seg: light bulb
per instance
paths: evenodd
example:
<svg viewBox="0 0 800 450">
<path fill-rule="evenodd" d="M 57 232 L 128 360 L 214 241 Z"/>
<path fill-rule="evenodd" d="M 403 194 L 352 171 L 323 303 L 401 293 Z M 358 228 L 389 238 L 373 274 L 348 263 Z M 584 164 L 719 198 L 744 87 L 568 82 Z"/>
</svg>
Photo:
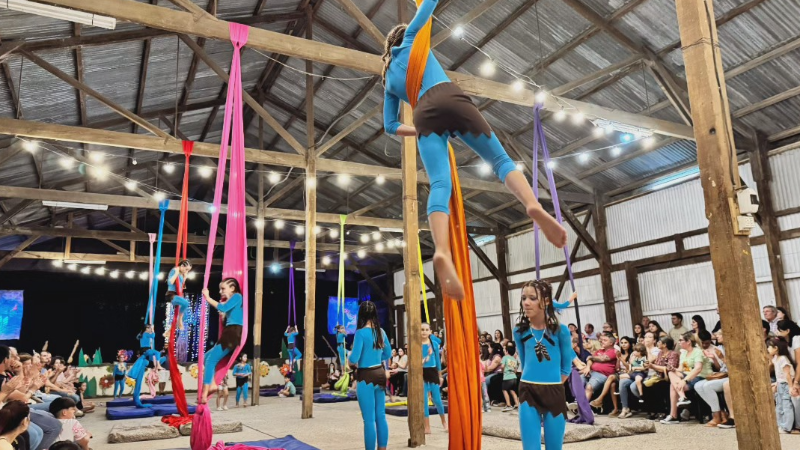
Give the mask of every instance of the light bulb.
<svg viewBox="0 0 800 450">
<path fill-rule="evenodd" d="M 381 238 L 381 233 L 377 231 L 376 231 L 372 233 L 372 239 L 375 241 L 379 241 Z"/>
<path fill-rule="evenodd" d="M 642 141 L 642 145 L 646 148 L 649 148 L 653 146 L 655 143 L 655 138 L 654 138 L 651 136 L 646 138 Z"/>
<path fill-rule="evenodd" d="M 163 280 L 165 276 L 163 272 L 161 272 L 157 274 L 157 279 L 159 280 Z"/>
<path fill-rule="evenodd" d="M 175 171 L 175 167 L 174 164 L 168 163 L 163 166 L 164 173 L 165 171 L 167 174 L 171 174 Z"/>
<path fill-rule="evenodd" d="M 602 128 L 598 127 L 594 127 L 593 130 L 593 136 L 598 138 L 603 136 L 605 134 L 605 130 Z"/>
<path fill-rule="evenodd" d="M 485 77 L 490 77 L 494 75 L 496 71 L 496 66 L 494 62 L 490 60 L 487 60 L 481 65 L 479 70 L 480 70 L 481 75 Z"/>
<path fill-rule="evenodd" d="M 400 241 L 402 247 L 406 247 L 407 245 L 407 243 L 403 240 Z"/>
<path fill-rule="evenodd" d="M 479 168 L 479 170 L 482 175 L 486 175 L 490 174 L 492 169 L 490 165 L 486 163 L 482 163 Z"/>
<path fill-rule="evenodd" d="M 271 184 L 275 185 L 279 182 L 281 178 L 279 174 L 273 171 L 271 171 L 268 176 L 268 180 Z"/>
<path fill-rule="evenodd" d="M 95 270 L 95 274 L 101 276 L 105 274 L 105 269 L 101 267 Z"/>
<path fill-rule="evenodd" d="M 134 278 L 135 272 L 131 270 L 132 271 L 127 271 L 125 275 L 126 277 L 126 278 L 130 279 Z"/>
<path fill-rule="evenodd" d="M 521 80 L 516 80 L 512 85 L 512 89 L 516 92 L 521 92 L 525 87 L 525 83 Z"/>
<path fill-rule="evenodd" d="M 154 193 L 153 197 L 158 201 L 162 201 L 166 199 L 166 195 L 164 193 L 159 191 L 159 192 Z"/>
<path fill-rule="evenodd" d="M 73 167 L 75 160 L 70 157 L 65 156 L 61 158 L 60 158 L 59 162 L 62 167 L 68 169 Z"/>
<path fill-rule="evenodd" d="M 55 260 L 51 263 L 56 267 L 59 268 L 63 267 L 63 261 L 59 260 Z"/>
<path fill-rule="evenodd" d="M 393 240 L 388 240 L 386 244 L 389 249 L 394 249 L 395 247 L 395 241 Z"/>
<path fill-rule="evenodd" d="M 270 266 L 270 271 L 273 273 L 277 273 L 279 272 L 281 267 L 279 263 L 275 262 L 273 262 Z"/>
<path fill-rule="evenodd" d="M 148 280 L 149 276 L 149 273 L 147 272 L 141 272 L 139 275 L 139 279 L 145 281 L 143 280 Z"/>
<path fill-rule="evenodd" d="M 131 161 L 131 164 L 135 166 L 135 165 L 139 164 L 138 163 L 137 159 L 133 158 Z"/>
<path fill-rule="evenodd" d="M 460 38 L 463 36 L 465 31 L 463 26 L 459 25 L 454 28 L 452 33 L 454 37 Z"/>
<path fill-rule="evenodd" d="M 339 174 L 337 177 L 337 181 L 340 186 L 345 186 L 349 185 L 350 181 L 351 178 L 349 174 Z"/>
<path fill-rule="evenodd" d="M 552 169 L 556 167 L 556 165 L 555 161 L 551 160 L 545 165 L 550 169 Z"/>
<path fill-rule="evenodd" d="M 94 176 L 99 180 L 102 181 L 107 179 L 108 175 L 108 171 L 105 167 L 97 166 L 99 167 L 94 167 L 92 171 Z"/>
<path fill-rule="evenodd" d="M 358 257 L 363 259 L 366 255 L 366 251 L 364 249 L 360 249 L 359 251 L 358 249 L 357 255 Z"/>
<path fill-rule="evenodd" d="M 618 146 L 616 146 L 611 149 L 611 155 L 615 157 L 619 156 L 622 152 L 622 148 Z"/>
<path fill-rule="evenodd" d="M 265 224 L 265 221 L 262 219 L 258 219 L 254 221 L 254 224 L 257 229 L 263 229 Z"/>
<path fill-rule="evenodd" d="M 538 103 L 543 103 L 546 101 L 548 93 L 543 90 L 539 90 L 541 91 L 538 91 L 535 97 L 535 101 Z"/>
<path fill-rule="evenodd" d="M 370 239 L 368 234 L 362 234 L 360 237 L 360 241 L 363 243 L 368 243 Z"/>
<path fill-rule="evenodd" d="M 331 229 L 329 233 L 329 236 L 334 239 L 338 237 L 339 237 L 339 230 L 335 229 Z"/>
<path fill-rule="evenodd" d="M 604 130 L 607 136 L 613 133 L 614 131 L 614 127 L 610 125 L 607 125 Z"/>
<path fill-rule="evenodd" d="M 275 221 L 274 224 L 275 229 L 279 230 L 284 228 L 285 223 L 283 220 L 279 219 Z"/>
<path fill-rule="evenodd" d="M 385 179 L 384 175 L 378 175 L 375 180 L 378 185 L 382 185 L 385 183 Z"/>
<path fill-rule="evenodd" d="M 331 264 L 331 260 L 330 256 L 326 256 L 328 255 L 324 256 L 323 256 L 321 261 L 323 265 L 327 265 Z"/>
<path fill-rule="evenodd" d="M 320 226 L 315 226 L 313 230 L 315 235 L 316 235 L 320 234 L 322 230 Z"/>
<path fill-rule="evenodd" d="M 398 238 L 394 240 L 396 248 L 397 247 L 401 247 L 403 243 L 401 239 Z"/>
<path fill-rule="evenodd" d="M 626 142 L 631 142 L 634 138 L 632 134 L 626 133 L 621 136 L 622 143 L 623 142 L 628 143 Z"/>
<path fill-rule="evenodd" d="M 306 187 L 312 189 L 316 187 L 316 178 L 314 177 L 308 177 L 306 180 Z"/>
<path fill-rule="evenodd" d="M 384 250 L 384 244 L 382 242 L 378 242 L 375 246 L 376 250 L 379 251 L 379 252 Z"/>
<path fill-rule="evenodd" d="M 25 150 L 31 153 L 34 153 L 38 148 L 38 142 L 36 141 L 24 141 L 22 145 Z"/>
<path fill-rule="evenodd" d="M 205 178 L 209 178 L 213 173 L 213 169 L 211 167 L 207 166 L 201 166 L 198 171 L 201 177 Z"/>
<path fill-rule="evenodd" d="M 579 154 L 578 157 L 579 162 L 584 163 L 586 163 L 589 159 L 589 154 L 586 152 Z"/>
<path fill-rule="evenodd" d="M 303 235 L 305 231 L 304 226 L 300 225 L 297 225 L 295 229 L 296 234 L 301 235 Z"/>
<path fill-rule="evenodd" d="M 557 122 L 561 122 L 565 120 L 567 114 L 566 113 L 563 109 L 561 109 L 554 114 L 554 120 Z"/>
<path fill-rule="evenodd" d="M 135 180 L 129 180 L 125 182 L 125 185 L 126 189 L 133 191 L 134 190 L 137 188 L 138 184 Z"/>
<path fill-rule="evenodd" d="M 579 124 L 583 123 L 585 119 L 585 115 L 581 112 L 577 112 L 572 115 L 572 122 L 575 124 Z"/>
<path fill-rule="evenodd" d="M 116 270 L 113 271 L 109 273 L 110 277 L 114 279 L 118 278 L 119 274 L 120 273 Z"/>
<path fill-rule="evenodd" d="M 79 271 L 83 274 L 89 274 L 91 272 L 91 268 L 88 266 L 86 266 Z"/>
<path fill-rule="evenodd" d="M 212 213 L 216 211 L 216 207 L 212 204 L 213 205 L 209 205 L 207 208 L 210 213 Z"/>
<path fill-rule="evenodd" d="M 187 279 L 194 280 L 196 276 L 197 275 L 193 272 L 190 272 L 186 275 Z"/>
<path fill-rule="evenodd" d="M 104 158 L 104 154 L 100 152 L 96 151 L 92 151 L 89 156 L 91 161 L 96 162 L 101 162 Z"/>
<path fill-rule="evenodd" d="M 70 270 L 75 271 L 77 270 L 77 265 L 74 263 L 70 264 L 66 267 Z"/>
</svg>

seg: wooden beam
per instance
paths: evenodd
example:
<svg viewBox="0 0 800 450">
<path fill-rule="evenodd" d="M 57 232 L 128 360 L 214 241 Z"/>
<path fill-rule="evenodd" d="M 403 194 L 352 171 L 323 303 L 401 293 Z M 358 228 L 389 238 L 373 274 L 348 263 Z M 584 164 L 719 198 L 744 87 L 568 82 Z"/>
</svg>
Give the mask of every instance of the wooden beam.
<svg viewBox="0 0 800 450">
<path fill-rule="evenodd" d="M 299 176 L 284 186 L 277 192 L 264 201 L 264 205 L 265 207 L 277 202 L 281 199 L 287 195 L 296 191 L 296 188 L 302 185 L 305 179 L 303 176 Z"/>
<path fill-rule="evenodd" d="M 631 264 L 627 264 L 625 269 L 626 281 L 627 285 L 630 313 L 631 311 L 632 324 L 641 323 L 643 316 L 641 301 L 641 297 L 638 279 L 638 272 L 636 267 Z"/>
<path fill-rule="evenodd" d="M 318 156 L 320 156 L 339 142 L 363 125 L 368 121 L 382 112 L 383 105 L 380 103 L 365 113 L 359 118 L 319 147 Z"/>
<path fill-rule="evenodd" d="M 350 16 L 354 18 L 360 27 L 365 30 L 368 35 L 380 46 L 383 46 L 385 40 L 385 36 L 377 27 L 359 8 L 352 0 L 337 0 L 338 2 Z"/>
<path fill-rule="evenodd" d="M 563 217 L 566 221 L 573 229 L 592 255 L 599 259 L 602 252 L 597 242 L 589 233 L 586 228 L 582 226 L 579 220 L 571 210 L 567 209 L 562 206 L 561 208 Z"/>
<path fill-rule="evenodd" d="M 382 288 L 373 280 L 363 266 L 359 264 L 355 264 L 359 272 L 375 293 L 378 298 L 388 304 L 393 303 L 393 295 L 391 296 L 384 293 Z"/>
<path fill-rule="evenodd" d="M 30 237 L 21 243 L 13 250 L 2 258 L 0 261 L 0 269 L 11 260 L 23 251 L 32 244 L 39 238 L 35 237 Z"/>
<path fill-rule="evenodd" d="M 595 195 L 596 200 L 592 216 L 597 244 L 599 252 L 598 259 L 606 322 L 610 324 L 614 330 L 619 330 L 618 326 L 612 278 L 612 263 L 607 241 L 607 223 L 605 211 L 604 197 L 598 191 Z"/>
<path fill-rule="evenodd" d="M 644 49 L 648 58 L 648 70 L 654 79 L 666 96 L 684 123 L 691 126 L 691 112 L 688 95 L 684 87 L 679 85 L 678 82 L 660 61 L 657 55 L 648 49 Z"/>
<path fill-rule="evenodd" d="M 203 18 L 195 21 L 191 14 L 127 0 L 106 0 L 102 2 L 87 2 L 80 0 L 47 0 L 52 4 L 108 16 L 150 27 L 170 30 L 207 38 L 225 41 L 229 41 L 228 22 Z M 380 56 L 286 35 L 257 28 L 252 28 L 247 46 L 264 51 L 276 52 L 285 55 L 343 67 L 377 75 L 383 70 Z M 692 128 L 683 125 L 615 110 L 575 100 L 562 100 L 550 96 L 543 107 L 556 111 L 561 108 L 561 102 L 567 102 L 588 116 L 603 118 L 650 129 L 657 133 L 693 140 Z M 534 92 L 519 93 L 510 86 L 461 73 L 449 72 L 450 78 L 469 94 L 526 106 L 534 106 Z"/>
<path fill-rule="evenodd" d="M 23 113 L 19 93 L 14 84 L 14 78 L 9 65 L 7 61 L 3 61 L 0 65 L 2 68 L 6 81 L 7 86 L 14 111 L 14 116 L 18 119 L 23 118 Z"/>
<path fill-rule="evenodd" d="M 101 94 L 88 86 L 65 73 L 51 64 L 25 49 L 20 52 L 28 59 L 37 65 L 73 87 L 86 93 L 107 106 L 114 111 L 145 129 L 158 136 L 165 139 L 170 139 L 169 135 L 160 129 Z"/>
<path fill-rule="evenodd" d="M 104 239 L 99 239 L 97 240 L 105 244 L 113 249 L 118 251 L 119 253 L 124 255 L 131 256 L 130 252 L 126 249 L 108 240 Z M 135 258 L 132 259 L 135 260 Z"/>
<path fill-rule="evenodd" d="M 730 79 L 753 69 L 765 63 L 782 56 L 799 48 L 800 48 L 800 36 L 787 42 L 783 43 L 771 50 L 734 68 L 725 72 L 726 79 Z"/>
<path fill-rule="evenodd" d="M 721 320 L 726 339 L 730 383 L 736 405 L 737 421 L 736 433 L 740 450 L 777 450 L 782 447 L 775 425 L 776 419 L 773 399 L 770 386 L 768 360 L 763 341 L 759 304 L 749 238 L 734 234 L 734 212 L 731 205 L 735 198 L 733 179 L 739 175 L 731 171 L 737 167 L 730 113 L 716 27 L 712 2 L 701 0 L 684 0 L 676 3 L 681 41 L 691 103 L 693 122 L 697 131 L 697 150 L 706 207 L 706 216 L 710 218 L 708 231 Z"/>
<path fill-rule="evenodd" d="M 608 34 L 618 42 L 631 51 L 638 54 L 641 50 L 641 44 L 635 42 L 616 28 L 593 10 L 584 4 L 579 0 L 561 0 L 566 4 L 591 23 Z"/>
<path fill-rule="evenodd" d="M 495 242 L 498 274 L 501 278 L 499 280 L 500 290 L 501 314 L 503 322 L 504 335 L 511 336 L 512 330 L 512 326 L 510 314 L 510 305 L 507 260 L 507 239 L 503 234 L 497 234 Z"/>
<path fill-rule="evenodd" d="M 34 200 L 28 199 L 26 200 L 21 200 L 7 211 L 0 217 L 0 225 L 13 220 L 13 218 L 34 202 Z"/>
<path fill-rule="evenodd" d="M 738 110 L 731 115 L 735 118 L 740 118 L 756 112 L 778 103 L 800 95 L 800 86 L 798 86 L 768 98 L 759 102 L 753 103 Z"/>
</svg>

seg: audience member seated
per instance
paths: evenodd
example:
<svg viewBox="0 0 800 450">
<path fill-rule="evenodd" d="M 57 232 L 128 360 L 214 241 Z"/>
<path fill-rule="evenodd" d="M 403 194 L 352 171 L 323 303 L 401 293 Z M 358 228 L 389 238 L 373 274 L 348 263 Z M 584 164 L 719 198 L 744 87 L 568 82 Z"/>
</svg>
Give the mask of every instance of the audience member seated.
<svg viewBox="0 0 800 450">
<path fill-rule="evenodd" d="M 618 363 L 618 367 L 616 373 L 609 376 L 604 385 L 603 390 L 590 404 L 593 407 L 600 409 L 603 405 L 603 401 L 606 395 L 616 388 L 619 379 L 627 376 L 630 369 L 629 364 L 629 360 L 633 346 L 631 337 L 623 337 L 620 341 L 620 349 L 617 353 Z M 616 395 L 612 395 L 611 398 L 613 406 L 613 410 L 610 415 L 616 415 L 619 410 L 618 400 Z M 606 328 L 604 324 L 604 329 Z"/>
<path fill-rule="evenodd" d="M 0 450 L 13 450 L 17 448 L 25 449 L 29 448 L 33 448 L 26 438 L 26 432 L 30 423 L 29 416 L 29 407 L 23 401 L 13 400 L 5 404 L 0 411 Z"/>
<path fill-rule="evenodd" d="M 502 359 L 504 352 L 502 346 L 496 343 L 489 343 L 490 353 L 490 358 L 484 373 L 488 392 L 493 406 L 502 402 L 504 398 L 502 394 L 502 370 L 503 372 Z"/>
<path fill-rule="evenodd" d="M 678 415 L 678 408 L 688 406 L 692 403 L 686 396 L 687 392 L 694 389 L 695 384 L 709 376 L 712 372 L 711 364 L 697 345 L 694 334 L 690 332 L 684 334 L 680 341 L 680 346 L 683 351 L 680 358 L 679 367 L 667 373 L 671 384 L 670 395 L 670 415 L 660 422 L 664 424 L 674 424 L 679 422 Z"/>
<path fill-rule="evenodd" d="M 287 373 L 284 378 L 285 382 L 284 388 L 278 393 L 279 397 L 294 397 L 296 394 L 296 388 L 292 382 L 290 377 Z M 313 396 L 313 391 L 312 394 Z"/>
<path fill-rule="evenodd" d="M 647 329 L 648 331 L 653 333 L 656 338 L 659 338 L 664 337 L 669 335 L 665 332 L 657 321 L 650 321 Z"/>
<path fill-rule="evenodd" d="M 587 400 L 591 400 L 595 393 L 601 392 L 606 380 L 616 372 L 617 364 L 617 353 L 614 347 L 615 341 L 613 336 L 609 333 L 600 336 L 600 343 L 602 348 L 594 353 L 588 358 L 586 365 L 580 373 L 584 376 L 583 381 Z"/>
<path fill-rule="evenodd" d="M 405 390 L 407 387 L 407 375 L 408 357 L 403 348 L 397 348 L 397 358 L 396 362 L 393 361 L 390 372 L 390 377 L 389 381 L 394 389 L 395 395 L 400 396 L 406 396 Z"/>
<path fill-rule="evenodd" d="M 704 330 L 698 333 L 704 354 L 711 362 L 714 372 L 703 380 L 699 382 L 695 385 L 695 390 L 705 404 L 709 405 L 712 415 L 712 420 L 705 425 L 708 427 L 716 427 L 723 423 L 727 422 L 727 416 L 720 406 L 719 395 L 723 393 L 723 386 L 727 382 L 728 372 L 727 366 L 725 362 L 725 355 L 722 347 L 723 341 L 723 336 L 721 330 L 717 332 L 717 346 L 712 345 L 711 336 L 709 332 Z"/>
<path fill-rule="evenodd" d="M 92 437 L 91 433 L 85 430 L 76 417 L 77 407 L 76 403 L 70 398 L 65 397 L 54 400 L 50 406 L 50 413 L 62 423 L 62 427 L 61 432 L 58 437 L 58 441 L 65 440 L 75 442 L 84 450 L 89 450 L 89 442 Z"/>
<path fill-rule="evenodd" d="M 590 323 L 587 323 L 584 327 L 584 340 L 597 340 L 598 338 L 597 334 L 594 331 L 594 325 Z"/>
<path fill-rule="evenodd" d="M 773 336 L 777 334 L 777 324 L 779 320 L 778 315 L 778 311 L 776 307 L 771 305 L 768 305 L 763 307 L 764 320 L 766 321 L 769 327 L 769 334 L 773 335 Z"/>
</svg>

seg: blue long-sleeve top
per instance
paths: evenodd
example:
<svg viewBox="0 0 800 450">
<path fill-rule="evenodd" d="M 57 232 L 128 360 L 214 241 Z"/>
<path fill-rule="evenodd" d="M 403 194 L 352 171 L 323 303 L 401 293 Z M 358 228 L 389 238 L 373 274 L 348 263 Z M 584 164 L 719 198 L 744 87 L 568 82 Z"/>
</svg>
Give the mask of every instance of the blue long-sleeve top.
<svg viewBox="0 0 800 450">
<path fill-rule="evenodd" d="M 342 346 L 340 345 L 345 345 L 346 338 L 346 334 L 339 332 L 337 332 L 337 336 L 336 337 L 337 341 L 337 345 Z"/>
<path fill-rule="evenodd" d="M 387 334 L 381 329 L 380 331 L 384 341 L 383 349 L 375 348 L 374 344 L 373 329 L 368 327 L 364 327 L 356 331 L 354 338 L 353 347 L 348 359 L 351 364 L 356 364 L 358 368 L 372 368 L 380 365 L 391 358 L 391 347 Z"/>
<path fill-rule="evenodd" d="M 557 333 L 548 333 L 549 338 L 553 341 L 552 345 L 543 335 L 547 330 L 536 330 L 531 328 L 521 335 L 518 327 L 514 329 L 513 337 L 519 353 L 522 367 L 522 381 L 544 384 L 562 384 L 562 376 L 570 375 L 572 360 L 576 357 L 572 346 L 571 335 L 567 326 L 561 324 Z M 541 362 L 537 358 L 535 348 L 540 339 L 551 359 L 543 358 Z M 524 342 L 523 340 L 528 334 L 532 336 Z"/>
<path fill-rule="evenodd" d="M 117 376 L 121 375 L 125 375 L 127 366 L 125 362 L 116 362 L 118 363 L 114 364 L 113 375 Z"/>
<path fill-rule="evenodd" d="M 295 337 L 296 337 L 298 333 L 296 332 L 292 332 L 290 333 L 286 332 L 285 331 L 284 336 L 287 337 L 287 342 L 288 344 L 292 344 L 295 343 Z"/>
<path fill-rule="evenodd" d="M 150 349 L 146 351 L 143 355 L 139 357 L 127 375 L 131 378 L 137 379 L 141 376 L 143 376 L 145 370 L 149 364 L 154 358 L 158 359 L 160 355 L 158 351 Z"/>
<path fill-rule="evenodd" d="M 435 336 L 431 335 L 431 345 L 424 343 L 422 345 L 423 365 L 424 368 L 435 368 L 439 371 L 441 371 L 441 360 L 439 351 L 440 349 L 438 340 Z M 432 347 L 432 355 L 429 355 L 429 352 Z"/>
<path fill-rule="evenodd" d="M 400 46 L 395 47 L 391 50 L 392 54 L 392 59 L 386 75 L 385 86 L 384 113 L 384 126 L 387 133 L 395 135 L 400 125 L 399 116 L 400 99 L 409 103 L 406 87 L 406 82 L 409 59 L 413 42 L 419 32 L 431 17 L 439 1 L 435 0 L 424 0 L 406 29 L 405 36 Z M 431 51 L 428 58 L 419 95 L 420 99 L 427 90 L 436 85 L 450 81 L 442 67 Z"/>
<path fill-rule="evenodd" d="M 218 311 L 226 315 L 226 326 L 235 325 L 243 326 L 243 296 L 239 293 L 235 293 L 232 297 L 225 302 L 219 302 L 217 307 Z"/>
<path fill-rule="evenodd" d="M 234 367 L 233 371 L 233 375 L 236 377 L 246 377 L 252 374 L 252 370 L 250 365 L 248 364 L 236 364 Z"/>
<path fill-rule="evenodd" d="M 155 335 L 154 333 L 146 332 L 141 335 L 139 342 L 140 340 L 140 347 L 143 348 L 153 348 Z"/>
<path fill-rule="evenodd" d="M 169 273 L 167 278 L 168 286 L 168 291 L 178 292 L 176 283 L 170 282 L 176 274 L 178 270 L 177 268 L 173 268 Z M 179 272 L 175 280 L 180 286 L 184 286 L 185 282 L 183 275 L 182 276 Z"/>
</svg>

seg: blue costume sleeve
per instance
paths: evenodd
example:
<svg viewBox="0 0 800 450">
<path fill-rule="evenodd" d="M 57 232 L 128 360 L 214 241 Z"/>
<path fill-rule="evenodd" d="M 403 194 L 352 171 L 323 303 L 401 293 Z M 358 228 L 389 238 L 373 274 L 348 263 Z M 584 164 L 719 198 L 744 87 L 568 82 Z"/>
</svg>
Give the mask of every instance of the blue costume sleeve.
<svg viewBox="0 0 800 450">
<path fill-rule="evenodd" d="M 360 359 L 361 355 L 364 345 L 362 333 L 355 333 L 353 345 L 348 359 L 351 364 L 357 364 L 358 360 Z"/>
<path fill-rule="evenodd" d="M 441 372 L 442 368 L 441 363 L 440 350 L 438 342 L 436 340 L 432 340 L 433 353 L 435 364 L 437 371 Z"/>
<path fill-rule="evenodd" d="M 567 309 L 570 305 L 570 301 L 560 302 L 554 301 L 552 302 L 554 309 L 559 310 Z"/>
<path fill-rule="evenodd" d="M 572 369 L 572 362 L 576 355 L 572 347 L 572 339 L 571 334 L 567 326 L 561 324 L 558 337 L 561 351 L 561 374 L 568 377 Z"/>
<path fill-rule="evenodd" d="M 398 129 L 401 124 L 399 120 L 400 99 L 396 96 L 390 93 L 388 89 L 385 90 L 384 107 L 384 127 L 387 134 L 396 135 Z"/>
<path fill-rule="evenodd" d="M 516 346 L 517 351 L 519 355 L 520 365 L 520 369 L 524 369 L 525 360 L 525 347 L 521 340 L 521 336 L 519 333 L 517 328 L 515 328 L 513 334 L 513 339 Z"/>
<path fill-rule="evenodd" d="M 234 366 L 233 372 L 232 372 L 234 376 L 236 376 L 242 373 L 242 371 L 239 366 L 238 364 Z"/>
<path fill-rule="evenodd" d="M 431 17 L 435 9 L 439 2 L 438 0 L 424 0 L 418 9 L 414 17 L 407 27 L 402 46 L 411 45 L 419 32 Z"/>
<path fill-rule="evenodd" d="M 226 321 L 227 325 L 244 325 L 243 320 L 243 310 L 242 306 L 243 300 L 242 294 L 236 293 L 224 303 L 220 302 L 217 307 L 218 311 L 227 315 Z"/>
<path fill-rule="evenodd" d="M 384 341 L 384 345 L 382 353 L 382 361 L 386 361 L 391 359 L 391 343 L 390 345 L 389 339 L 386 333 L 382 330 L 381 330 L 383 335 Z"/>
</svg>

